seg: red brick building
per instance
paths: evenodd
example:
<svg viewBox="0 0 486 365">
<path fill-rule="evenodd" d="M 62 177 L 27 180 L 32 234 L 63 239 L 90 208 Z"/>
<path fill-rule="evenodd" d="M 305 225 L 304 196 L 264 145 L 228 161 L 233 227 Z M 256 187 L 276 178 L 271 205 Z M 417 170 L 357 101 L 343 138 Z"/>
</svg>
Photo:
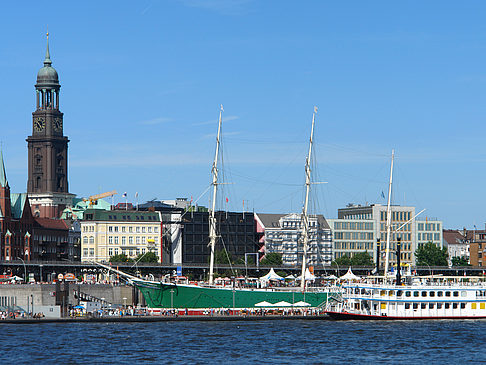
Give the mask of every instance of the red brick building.
<svg viewBox="0 0 486 365">
<path fill-rule="evenodd" d="M 0 152 L 0 248 L 0 259 L 8 261 L 22 259 L 27 260 L 31 260 L 32 244 L 31 239 L 33 231 L 34 220 L 31 211 L 28 199 L 26 194 L 14 194 L 10 192 L 10 188 L 6 176 L 3 158 L 3 153 Z"/>
</svg>

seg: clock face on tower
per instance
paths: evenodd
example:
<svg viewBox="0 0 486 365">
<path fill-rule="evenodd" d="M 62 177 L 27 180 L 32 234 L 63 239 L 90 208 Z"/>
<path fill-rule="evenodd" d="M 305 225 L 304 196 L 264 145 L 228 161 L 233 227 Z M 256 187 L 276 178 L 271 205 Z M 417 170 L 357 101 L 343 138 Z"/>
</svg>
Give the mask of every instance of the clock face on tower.
<svg viewBox="0 0 486 365">
<path fill-rule="evenodd" d="M 54 130 L 58 132 L 62 130 L 62 119 L 58 117 L 56 117 L 55 119 L 54 117 L 53 126 Z"/>
<path fill-rule="evenodd" d="M 33 126 L 34 130 L 39 132 L 43 130 L 44 130 L 45 126 L 45 121 L 43 117 L 38 117 L 34 120 L 34 124 Z"/>
</svg>

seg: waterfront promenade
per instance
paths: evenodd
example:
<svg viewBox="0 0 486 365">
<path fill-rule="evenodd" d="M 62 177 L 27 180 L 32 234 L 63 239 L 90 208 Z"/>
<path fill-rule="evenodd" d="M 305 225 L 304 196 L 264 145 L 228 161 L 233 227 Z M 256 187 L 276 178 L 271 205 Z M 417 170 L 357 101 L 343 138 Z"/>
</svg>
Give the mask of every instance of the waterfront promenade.
<svg viewBox="0 0 486 365">
<path fill-rule="evenodd" d="M 30 324 L 53 323 L 118 323 L 143 322 L 147 323 L 152 322 L 171 322 L 220 321 L 263 321 L 286 320 L 306 320 L 310 321 L 321 320 L 330 320 L 329 316 L 320 314 L 321 315 L 234 315 L 199 315 L 177 316 L 128 316 L 86 317 L 64 318 L 42 318 L 38 319 L 30 318 L 21 318 L 0 320 L 0 326 L 3 324 Z"/>
</svg>

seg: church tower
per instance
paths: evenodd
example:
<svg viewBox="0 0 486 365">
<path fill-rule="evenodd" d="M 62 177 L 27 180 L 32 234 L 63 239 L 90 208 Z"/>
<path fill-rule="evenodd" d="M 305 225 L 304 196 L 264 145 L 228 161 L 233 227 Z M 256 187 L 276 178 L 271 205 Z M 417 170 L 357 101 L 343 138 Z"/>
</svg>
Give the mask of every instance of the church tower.
<svg viewBox="0 0 486 365">
<path fill-rule="evenodd" d="M 36 109 L 33 113 L 32 135 L 27 138 L 28 148 L 28 178 L 27 189 L 34 216 L 53 218 L 59 218 L 62 212 L 67 206 L 71 206 L 74 195 L 69 193 L 68 186 L 68 138 L 63 135 L 63 113 L 59 110 L 60 100 L 60 86 L 57 72 L 52 66 L 49 50 L 49 33 L 47 33 L 47 47 L 44 65 L 37 74 L 36 93 Z"/>
</svg>

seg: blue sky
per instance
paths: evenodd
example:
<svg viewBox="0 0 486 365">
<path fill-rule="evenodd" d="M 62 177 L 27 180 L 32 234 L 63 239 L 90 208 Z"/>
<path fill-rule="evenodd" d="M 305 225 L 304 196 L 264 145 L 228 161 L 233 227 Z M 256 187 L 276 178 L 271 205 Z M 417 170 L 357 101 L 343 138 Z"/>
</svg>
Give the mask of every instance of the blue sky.
<svg viewBox="0 0 486 365">
<path fill-rule="evenodd" d="M 394 203 L 428 209 L 424 216 L 441 218 L 447 228 L 484 227 L 486 147 L 484 143 L 486 107 L 486 3 L 482 1 L 404 1 L 314 1 L 182 0 L 163 1 L 143 0 L 139 1 L 28 2 L 3 4 L 0 19 L 1 114 L 2 142 L 9 181 L 14 192 L 26 191 L 27 153 L 25 138 L 31 134 L 35 78 L 45 56 L 45 27 L 49 24 L 51 57 L 60 77 L 64 130 L 69 139 L 69 168 L 70 192 L 85 196 L 115 189 L 132 197 L 138 191 L 140 200 L 199 197 L 209 186 L 219 106 L 224 104 L 224 176 L 229 183 L 220 196 L 230 198 L 226 208 L 241 211 L 243 201 L 256 212 L 287 212 L 301 210 L 305 159 L 313 105 L 319 106 L 316 131 L 316 179 L 329 183 L 314 187 L 314 210 L 332 219 L 346 203 L 385 203 L 380 192 L 386 193 L 391 149 L 396 149 L 396 165 Z M 200 198 L 200 204 L 208 205 L 207 193 Z"/>
</svg>

